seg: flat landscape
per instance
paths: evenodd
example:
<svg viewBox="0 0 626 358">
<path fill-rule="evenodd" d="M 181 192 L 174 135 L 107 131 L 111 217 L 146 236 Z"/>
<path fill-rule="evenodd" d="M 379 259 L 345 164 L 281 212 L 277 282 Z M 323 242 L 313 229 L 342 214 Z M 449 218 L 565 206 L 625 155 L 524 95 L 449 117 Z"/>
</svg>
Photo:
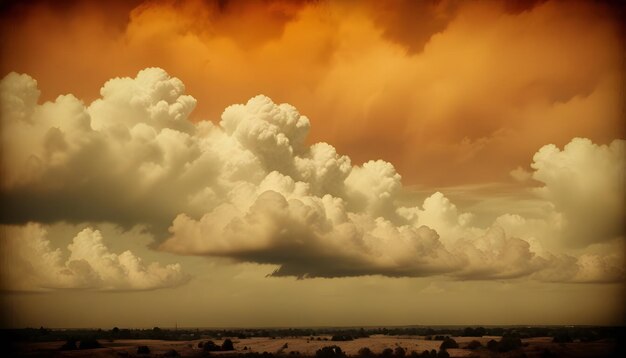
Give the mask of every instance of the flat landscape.
<svg viewBox="0 0 626 358">
<path fill-rule="evenodd" d="M 423 336 L 398 336 L 375 335 L 365 338 L 360 338 L 349 341 L 330 341 L 331 336 L 322 336 L 302 338 L 273 338 L 269 337 L 257 338 L 232 339 L 235 350 L 226 352 L 205 352 L 201 346 L 209 339 L 198 339 L 179 341 L 140 339 L 98 340 L 102 348 L 79 350 L 60 350 L 66 341 L 19 343 L 16 352 L 19 356 L 75 357 L 173 356 L 194 357 L 214 355 L 229 356 L 256 353 L 270 353 L 274 356 L 283 356 L 287 357 L 302 356 L 315 357 L 317 351 L 324 347 L 336 345 L 348 356 L 361 356 L 359 350 L 364 347 L 369 348 L 376 356 L 382 355 L 384 349 L 402 347 L 409 358 L 413 351 L 420 355 L 424 351 L 440 350 L 441 340 L 428 340 Z M 507 352 L 494 352 L 485 348 L 490 340 L 498 341 L 502 337 L 494 336 L 485 336 L 481 337 L 450 337 L 458 343 L 459 348 L 446 349 L 450 357 L 491 357 L 495 356 L 516 357 L 613 357 L 616 350 L 615 341 L 603 340 L 588 342 L 554 343 L 552 337 L 539 337 L 522 339 L 523 347 Z M 479 341 L 483 347 L 473 350 L 465 348 L 472 341 Z M 150 354 L 137 354 L 138 346 L 147 346 Z M 212 340 L 216 345 L 221 345 L 224 340 Z M 391 357 L 398 357 L 395 352 Z"/>
</svg>

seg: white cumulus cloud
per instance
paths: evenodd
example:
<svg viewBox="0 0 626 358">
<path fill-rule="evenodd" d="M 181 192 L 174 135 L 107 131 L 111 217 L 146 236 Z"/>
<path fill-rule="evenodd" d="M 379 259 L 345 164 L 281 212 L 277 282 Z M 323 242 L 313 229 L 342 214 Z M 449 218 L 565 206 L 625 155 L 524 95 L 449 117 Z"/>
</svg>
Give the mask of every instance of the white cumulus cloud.
<svg viewBox="0 0 626 358">
<path fill-rule="evenodd" d="M 598 145 L 585 138 L 575 138 L 561 150 L 553 145 L 545 145 L 535 155 L 531 166 L 534 170 L 533 178 L 545 184 L 536 191 L 552 203 L 557 211 L 563 214 L 566 221 L 566 238 L 571 246 L 585 246 L 593 243 L 607 241 L 624 235 L 625 219 L 625 180 L 626 156 L 624 140 L 615 140 L 608 145 Z"/>
<path fill-rule="evenodd" d="M 122 226 L 145 225 L 155 235 L 161 250 L 184 255 L 220 256 L 240 261 L 277 265 L 273 276 L 330 277 L 369 275 L 404 276 L 445 275 L 454 279 L 510 279 L 529 277 L 544 281 L 607 282 L 623 279 L 623 255 L 550 253 L 543 244 L 552 237 L 583 245 L 623 237 L 624 143 L 618 140 L 606 147 L 576 138 L 561 151 L 553 145 L 543 147 L 534 157 L 532 178 L 545 184 L 537 192 L 553 210 L 546 216 L 529 218 L 505 211 L 488 226 L 477 226 L 474 214 L 462 210 L 439 191 L 419 203 L 407 203 L 402 196 L 406 190 L 392 163 L 375 159 L 356 166 L 329 143 L 306 143 L 311 122 L 291 105 L 277 104 L 263 94 L 226 108 L 218 125 L 204 120 L 194 124 L 189 117 L 195 103 L 181 81 L 154 67 L 140 71 L 135 78 L 115 78 L 104 84 L 100 98 L 87 105 L 70 94 L 39 105 L 36 81 L 27 75 L 8 74 L 0 83 L 2 126 L 2 177 L 0 185 L 3 222 L 15 224 L 30 222 L 111 222 Z M 85 231 L 77 235 L 67 262 L 42 239 L 27 241 L 52 269 L 45 272 L 71 272 L 66 276 L 55 274 L 59 287 L 93 286 L 105 289 L 154 287 L 171 279 L 174 267 L 144 266 L 133 254 L 110 254 L 96 231 Z M 36 275 L 31 281 L 54 282 Z"/>
<path fill-rule="evenodd" d="M 67 247 L 67 252 L 59 248 L 54 248 L 48 238 L 46 229 L 40 224 L 30 223 L 22 226 L 4 225 L 0 226 L 1 240 L 0 261 L 2 266 L 0 282 L 3 290 L 24 291 L 40 291 L 54 289 L 132 290 L 149 290 L 177 286 L 187 281 L 189 277 L 183 273 L 179 264 L 162 265 L 158 263 L 147 264 L 139 257 L 128 251 L 117 254 L 111 252 L 105 244 L 100 231 L 87 228 L 77 233 L 72 242 Z"/>
</svg>

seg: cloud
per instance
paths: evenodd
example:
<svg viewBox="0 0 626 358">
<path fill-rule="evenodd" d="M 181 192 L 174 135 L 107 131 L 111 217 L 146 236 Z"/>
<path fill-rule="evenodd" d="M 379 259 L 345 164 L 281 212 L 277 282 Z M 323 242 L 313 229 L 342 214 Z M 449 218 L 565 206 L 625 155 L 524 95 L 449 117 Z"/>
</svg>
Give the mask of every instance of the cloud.
<svg viewBox="0 0 626 358">
<path fill-rule="evenodd" d="M 625 219 L 625 178 L 626 156 L 624 140 L 615 140 L 608 145 L 598 145 L 585 138 L 574 138 L 571 142 L 564 146 L 562 151 L 554 145 L 546 145 L 535 154 L 531 166 L 534 170 L 532 175 L 535 180 L 542 182 L 544 186 L 537 189 L 538 194 L 553 203 L 556 210 L 564 215 L 567 244 L 576 247 L 584 246 L 598 242 L 604 242 L 624 235 Z"/>
<path fill-rule="evenodd" d="M 443 248 L 435 231 L 425 227 L 418 228 L 407 226 L 397 227 L 381 217 L 375 219 L 368 215 L 360 215 L 347 212 L 343 200 L 327 195 L 321 198 L 309 196 L 294 198 L 292 192 L 290 200 L 277 191 L 268 190 L 261 193 L 247 211 L 241 212 L 230 206 L 220 207 L 197 221 L 183 215 L 177 217 L 170 230 L 174 235 L 160 246 L 162 250 L 185 254 L 199 254 L 228 257 L 243 261 L 280 265 L 273 276 L 324 277 L 356 276 L 378 274 L 389 276 L 424 276 L 451 271 L 456 263 L 450 263 L 454 258 Z"/>
<path fill-rule="evenodd" d="M 110 291 L 150 290 L 177 286 L 187 281 L 189 277 L 183 273 L 179 264 L 162 265 L 158 263 L 145 264 L 140 257 L 135 256 L 131 251 L 125 251 L 120 254 L 112 253 L 105 245 L 100 231 L 87 228 L 79 232 L 67 248 L 69 256 L 61 249 L 52 247 L 45 228 L 41 224 L 30 223 L 22 226 L 1 226 L 0 252 L 2 269 L 0 275 L 0 282 L 3 290 L 16 291 L 47 291 L 55 289 L 84 289 Z"/>
<path fill-rule="evenodd" d="M 623 282 L 624 278 L 624 259 L 623 254 L 614 253 L 609 255 L 585 254 L 581 255 L 577 258 L 567 255 L 562 255 L 556 256 L 550 255 L 547 259 L 545 264 L 546 268 L 533 274 L 533 278 L 547 282 L 597 283 Z"/>
<path fill-rule="evenodd" d="M 27 72 L 38 79 L 46 100 L 67 91 L 88 102 L 98 97 L 101 83 L 116 75 L 134 76 L 139 69 L 150 66 L 165 68 L 182 80 L 199 101 L 193 121 L 207 119 L 217 123 L 224 107 L 262 93 L 280 102 L 292 103 L 314 120 L 310 142 L 328 142 L 358 165 L 378 157 L 394 164 L 407 183 L 435 187 L 511 180 L 509 170 L 529 164 L 529 154 L 548 142 L 561 146 L 577 135 L 602 144 L 624 136 L 623 116 L 624 40 L 620 7 L 613 2 L 565 1 L 464 1 L 367 1 L 344 3 L 335 1 L 291 2 L 279 1 L 152 1 L 141 2 L 74 2 L 65 6 L 35 0 L 8 10 L 0 22 L 0 70 L 3 75 L 11 71 Z"/>
<path fill-rule="evenodd" d="M 532 174 L 520 166 L 518 166 L 518 167 L 510 171 L 509 173 L 516 181 L 520 182 L 524 182 L 528 180 L 532 177 Z"/>
<path fill-rule="evenodd" d="M 118 78 L 108 81 L 102 89 L 102 97 L 87 106 L 80 100 L 71 95 L 59 96 L 55 101 L 36 104 L 39 93 L 36 81 L 27 75 L 8 74 L 1 82 L 0 91 L 2 105 L 3 149 L 1 188 L 3 220 L 16 223 L 34 220 L 47 222 L 61 220 L 76 222 L 95 220 L 116 222 L 130 227 L 139 221 L 157 226 L 170 220 L 176 214 L 183 211 L 193 213 L 194 205 L 201 213 L 205 204 L 193 200 L 193 195 L 210 194 L 205 191 L 206 183 L 216 178 L 218 169 L 211 152 L 202 150 L 199 138 L 194 134 L 198 129 L 186 119 L 196 101 L 185 94 L 183 84 L 160 69 L 151 68 L 139 72 L 136 78 Z"/>
<path fill-rule="evenodd" d="M 528 218 L 506 212 L 485 227 L 474 224 L 474 213 L 463 212 L 440 191 L 429 196 L 421 203 L 406 203 L 401 177 L 392 164 L 383 160 L 369 160 L 358 166 L 328 143 L 307 144 L 312 122 L 291 105 L 275 103 L 263 94 L 226 108 L 218 125 L 208 122 L 193 123 L 188 119 L 197 101 L 188 95 L 182 82 L 158 67 L 141 70 L 134 78 L 115 78 L 105 83 L 98 99 L 87 105 L 72 95 L 59 96 L 54 102 L 37 103 L 39 92 L 35 80 L 26 75 L 10 74 L 0 82 L 3 134 L 3 173 L 0 195 L 3 200 L 3 221 L 12 223 L 69 221 L 74 222 L 110 222 L 124 226 L 143 224 L 156 236 L 158 249 L 176 254 L 224 257 L 235 261 L 277 265 L 274 276 L 294 276 L 302 278 L 374 275 L 415 277 L 441 275 L 460 280 L 535 278 L 542 280 L 600 282 L 617 280 L 624 275 L 619 256 L 557 256 L 542 248 L 553 228 L 564 237 L 571 229 L 571 211 L 559 201 L 579 196 L 584 200 L 600 193 L 608 197 L 624 175 L 612 166 L 624 161 L 621 141 L 604 148 L 588 142 L 578 150 L 580 140 L 574 140 L 562 153 L 593 151 L 592 159 L 563 160 L 558 151 L 545 146 L 535 157 L 533 177 L 547 184 L 540 192 L 555 210 L 544 218 Z M 109 257 L 105 248 L 97 243 L 95 232 L 80 233 L 81 243 L 72 244 L 70 262 L 89 262 L 90 269 L 75 277 L 98 277 L 106 282 L 119 280 L 119 266 L 130 267 L 136 260 L 123 254 L 101 262 L 91 262 L 82 256 Z M 591 170 L 601 180 L 579 179 L 586 185 L 581 192 L 578 184 L 559 184 L 562 172 Z M 623 216 L 623 206 L 607 205 L 602 213 L 607 217 Z M 547 274 L 557 267 L 563 274 Z M 556 176 L 552 163 L 559 163 Z M 552 188 L 564 189 L 555 195 Z M 47 250 L 38 254 L 50 256 Z"/>
<path fill-rule="evenodd" d="M 165 72 L 156 68 L 150 68 L 139 72 L 135 78 L 117 78 L 107 81 L 100 91 L 101 97 L 92 103 L 88 110 L 91 117 L 91 127 L 96 130 L 103 131 L 115 131 L 121 129 L 131 128 L 141 123 L 148 124 L 155 129 L 172 128 L 185 133 L 193 129 L 187 118 L 196 105 L 196 100 L 191 96 L 185 94 L 185 85 L 177 78 L 172 78 Z"/>
</svg>

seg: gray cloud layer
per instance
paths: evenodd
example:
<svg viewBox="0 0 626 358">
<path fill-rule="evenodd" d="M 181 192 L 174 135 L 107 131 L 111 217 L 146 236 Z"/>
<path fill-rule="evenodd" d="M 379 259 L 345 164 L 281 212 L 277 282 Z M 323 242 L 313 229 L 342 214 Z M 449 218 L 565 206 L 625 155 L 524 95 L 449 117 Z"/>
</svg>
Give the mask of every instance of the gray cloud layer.
<svg viewBox="0 0 626 358">
<path fill-rule="evenodd" d="M 456 279 L 508 279 L 526 277 L 547 281 L 586 282 L 609 282 L 623 279 L 623 254 L 604 255 L 587 253 L 575 256 L 545 252 L 540 242 L 555 233 L 567 245 L 578 246 L 623 239 L 624 140 L 617 140 L 608 146 L 600 146 L 583 139 L 575 139 L 562 150 L 550 145 L 535 154 L 532 177 L 544 184 L 538 193 L 555 207 L 549 216 L 532 219 L 505 213 L 489 227 L 472 226 L 472 213 L 462 213 L 441 193 L 432 194 L 419 206 L 401 206 L 402 179 L 391 163 L 379 160 L 356 166 L 327 143 L 305 144 L 311 122 L 289 104 L 276 104 L 263 95 L 225 109 L 219 126 L 206 121 L 193 125 L 188 119 L 196 101 L 184 93 L 184 84 L 161 69 L 152 68 L 140 71 L 136 78 L 118 78 L 108 81 L 101 90 L 102 97 L 87 106 L 71 95 L 57 97 L 55 101 L 37 105 L 39 93 L 35 81 L 27 75 L 10 74 L 1 81 L 3 176 L 0 183 L 4 222 L 107 221 L 121 225 L 146 224 L 156 233 L 170 233 L 158 248 L 176 254 L 218 256 L 243 261 L 278 265 L 275 276 L 330 277 L 369 275 L 406 276 L 446 275 Z"/>
</svg>

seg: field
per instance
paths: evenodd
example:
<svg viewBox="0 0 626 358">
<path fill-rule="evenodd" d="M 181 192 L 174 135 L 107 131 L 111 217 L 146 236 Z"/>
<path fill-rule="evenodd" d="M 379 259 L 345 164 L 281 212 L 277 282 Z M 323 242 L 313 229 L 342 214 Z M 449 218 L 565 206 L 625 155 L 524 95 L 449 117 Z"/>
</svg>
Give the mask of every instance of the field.
<svg viewBox="0 0 626 358">
<path fill-rule="evenodd" d="M 331 342 L 330 337 L 298 338 L 260 338 L 232 339 L 236 352 L 211 352 L 210 355 L 227 357 L 234 353 L 267 352 L 279 356 L 291 357 L 298 356 L 314 356 L 317 350 L 326 346 L 337 345 L 349 356 L 357 356 L 360 348 L 369 347 L 375 354 L 379 354 L 386 348 L 394 349 L 398 347 L 404 348 L 409 358 L 411 351 L 421 353 L 425 350 L 439 350 L 441 341 L 427 340 L 422 336 L 392 336 L 376 335 L 371 337 L 339 342 Z M 163 356 L 173 349 L 182 357 L 199 357 L 205 354 L 199 346 L 200 341 L 206 343 L 207 339 L 179 341 L 149 340 L 99 340 L 103 348 L 85 350 L 63 351 L 59 349 L 66 342 L 60 341 L 52 342 L 20 343 L 17 347 L 17 354 L 21 356 L 70 357 L 100 357 Z M 561 344 L 553 343 L 551 337 L 528 338 L 522 340 L 524 347 L 507 353 L 495 353 L 483 348 L 472 350 L 464 349 L 470 341 L 477 340 L 484 346 L 492 339 L 497 340 L 501 337 L 484 336 L 479 338 L 469 337 L 453 337 L 460 347 L 456 349 L 447 349 L 451 357 L 491 357 L 495 356 L 518 357 L 542 357 L 549 353 L 553 356 L 582 357 L 609 357 L 615 349 L 615 342 L 604 340 L 593 342 L 578 342 Z M 150 350 L 150 355 L 137 355 L 137 346 L 147 346 Z M 213 340 L 217 344 L 221 344 L 222 340 Z"/>
</svg>

